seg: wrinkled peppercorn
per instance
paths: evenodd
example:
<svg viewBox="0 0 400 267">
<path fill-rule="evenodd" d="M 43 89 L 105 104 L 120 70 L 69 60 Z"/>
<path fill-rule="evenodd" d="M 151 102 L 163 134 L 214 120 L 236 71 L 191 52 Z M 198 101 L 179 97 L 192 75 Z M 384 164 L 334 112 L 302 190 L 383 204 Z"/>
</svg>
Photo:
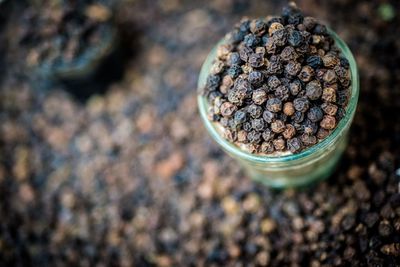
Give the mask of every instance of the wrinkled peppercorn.
<svg viewBox="0 0 400 267">
<path fill-rule="evenodd" d="M 305 82 L 310 82 L 314 75 L 314 71 L 312 67 L 307 65 L 305 66 L 303 66 L 299 74 L 298 73 L 298 77 L 301 81 Z"/>
<path fill-rule="evenodd" d="M 264 103 L 267 99 L 267 93 L 262 89 L 258 89 L 253 92 L 252 99 L 255 104 L 260 105 Z"/>
<path fill-rule="evenodd" d="M 268 123 L 273 123 L 271 122 L 275 119 L 276 115 L 276 114 L 268 110 L 265 110 L 263 113 L 263 119 Z"/>
<path fill-rule="evenodd" d="M 266 141 L 269 141 L 273 139 L 275 135 L 268 127 L 262 134 L 262 138 Z"/>
<path fill-rule="evenodd" d="M 282 134 L 285 139 L 291 139 L 296 133 L 295 127 L 293 125 L 289 124 L 287 124 L 285 129 Z"/>
<path fill-rule="evenodd" d="M 308 110 L 309 106 L 309 101 L 308 99 L 303 97 L 304 98 L 298 98 L 294 99 L 293 103 L 294 105 L 295 110 L 302 112 L 306 112 Z"/>
<path fill-rule="evenodd" d="M 253 119 L 254 118 L 259 118 L 262 114 L 263 111 L 262 110 L 261 106 L 255 105 L 256 104 L 251 104 L 251 105 L 247 107 L 247 111 Z"/>
<path fill-rule="evenodd" d="M 306 96 L 311 100 L 316 100 L 320 98 L 322 94 L 322 88 L 320 82 L 316 80 L 314 80 L 310 82 L 306 85 Z"/>
<path fill-rule="evenodd" d="M 258 71 L 251 71 L 248 78 L 251 84 L 256 85 L 261 85 L 264 79 L 264 77 L 262 73 Z"/>
<path fill-rule="evenodd" d="M 336 125 L 336 121 L 335 117 L 329 115 L 325 115 L 320 123 L 320 126 L 325 129 L 330 130 L 334 129 Z"/>
<path fill-rule="evenodd" d="M 276 98 L 272 98 L 268 100 L 266 106 L 267 110 L 271 111 L 272 112 L 279 112 L 282 108 L 282 101 L 280 99 Z"/>
<path fill-rule="evenodd" d="M 285 125 L 282 120 L 277 120 L 271 123 L 271 130 L 275 133 L 282 133 L 285 129 Z"/>
<path fill-rule="evenodd" d="M 321 120 L 322 120 L 323 116 L 323 112 L 321 108 L 317 106 L 311 107 L 307 114 L 307 118 L 311 121 L 313 122 L 317 122 Z"/>
<path fill-rule="evenodd" d="M 300 46 L 303 42 L 303 37 L 300 33 L 299 31 L 293 30 L 294 31 L 290 31 L 288 37 L 288 42 L 291 46 L 295 47 Z"/>
</svg>

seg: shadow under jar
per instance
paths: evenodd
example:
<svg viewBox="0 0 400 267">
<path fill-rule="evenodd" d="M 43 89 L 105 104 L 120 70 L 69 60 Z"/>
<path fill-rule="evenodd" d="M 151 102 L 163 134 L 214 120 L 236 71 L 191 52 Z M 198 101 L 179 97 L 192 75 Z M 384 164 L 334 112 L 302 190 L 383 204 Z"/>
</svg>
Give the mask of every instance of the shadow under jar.
<svg viewBox="0 0 400 267">
<path fill-rule="evenodd" d="M 208 106 L 207 100 L 203 95 L 198 94 L 198 106 L 202 120 L 207 130 L 212 137 L 228 154 L 239 162 L 246 170 L 253 180 L 263 183 L 265 185 L 276 188 L 281 188 L 302 186 L 318 180 L 324 179 L 330 176 L 335 169 L 347 145 L 349 129 L 353 120 L 357 105 L 359 90 L 359 80 L 356 62 L 350 50 L 343 40 L 340 39 L 334 31 L 330 30 L 328 31 L 341 51 L 343 56 L 349 61 L 351 76 L 351 96 L 348 104 L 346 108 L 346 114 L 339 122 L 337 126 L 330 135 L 315 145 L 295 154 L 280 156 L 273 156 L 252 154 L 245 151 L 223 138 L 217 127 L 217 123 L 210 121 L 207 116 Z M 213 61 L 216 57 L 216 49 L 222 42 L 215 46 L 207 57 L 202 67 L 198 82 L 198 88 L 203 88 L 206 83 Z"/>
</svg>

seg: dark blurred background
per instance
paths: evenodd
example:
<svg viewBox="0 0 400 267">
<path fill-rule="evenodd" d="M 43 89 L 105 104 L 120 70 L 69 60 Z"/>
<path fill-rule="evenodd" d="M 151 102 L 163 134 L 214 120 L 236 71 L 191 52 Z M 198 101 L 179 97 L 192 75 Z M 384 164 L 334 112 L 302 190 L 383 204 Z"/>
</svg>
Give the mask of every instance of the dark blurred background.
<svg viewBox="0 0 400 267">
<path fill-rule="evenodd" d="M 201 65 L 212 46 L 243 16 L 255 17 L 278 14 L 287 1 L 235 0 L 198 1 L 168 0 L 151 1 L 139 0 L 69 1 L 53 0 L 0 0 L 0 266 L 400 266 L 400 197 L 399 193 L 400 159 L 400 5 L 400 1 L 302 0 L 296 1 L 306 14 L 314 16 L 326 23 L 347 42 L 354 54 L 359 67 L 361 86 L 359 106 L 351 133 L 350 143 L 337 171 L 329 180 L 301 190 L 272 191 L 251 181 L 241 169 L 213 143 L 202 126 L 196 107 L 196 83 Z"/>
</svg>

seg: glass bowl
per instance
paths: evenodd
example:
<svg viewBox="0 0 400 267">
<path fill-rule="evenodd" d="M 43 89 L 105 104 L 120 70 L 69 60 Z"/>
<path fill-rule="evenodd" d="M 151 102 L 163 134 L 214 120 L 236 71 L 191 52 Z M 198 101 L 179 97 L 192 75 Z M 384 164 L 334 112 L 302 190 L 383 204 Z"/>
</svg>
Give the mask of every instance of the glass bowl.
<svg viewBox="0 0 400 267">
<path fill-rule="evenodd" d="M 224 151 L 239 162 L 245 169 L 253 180 L 260 182 L 265 185 L 276 188 L 281 188 L 302 186 L 321 179 L 329 177 L 335 169 L 347 145 L 349 129 L 353 120 L 357 105 L 359 93 L 359 79 L 356 62 L 350 50 L 343 40 L 340 39 L 334 31 L 328 30 L 345 58 L 349 61 L 351 76 L 351 96 L 344 116 L 330 135 L 315 145 L 304 150 L 296 154 L 281 156 L 271 156 L 252 154 L 241 149 L 237 146 L 224 139 L 220 134 L 214 122 L 210 121 L 207 116 L 208 106 L 207 100 L 203 95 L 198 94 L 198 106 L 201 118 L 207 130 L 211 136 Z M 204 88 L 213 61 L 216 57 L 217 46 L 223 42 L 221 41 L 218 45 L 214 47 L 207 57 L 201 69 L 198 84 L 198 88 Z"/>
</svg>

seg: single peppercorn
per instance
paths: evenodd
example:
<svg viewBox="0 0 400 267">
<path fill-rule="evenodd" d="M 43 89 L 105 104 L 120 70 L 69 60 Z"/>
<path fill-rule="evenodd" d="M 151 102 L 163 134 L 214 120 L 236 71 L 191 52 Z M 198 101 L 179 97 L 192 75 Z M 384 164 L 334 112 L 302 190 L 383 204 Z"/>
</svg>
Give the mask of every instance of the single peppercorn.
<svg viewBox="0 0 400 267">
<path fill-rule="evenodd" d="M 258 89 L 254 91 L 253 90 L 252 99 L 255 104 L 260 105 L 264 103 L 267 99 L 267 94 L 264 89 Z"/>
<path fill-rule="evenodd" d="M 275 135 L 274 132 L 273 132 L 268 128 L 262 133 L 262 137 L 265 141 L 269 141 L 273 139 Z"/>
<path fill-rule="evenodd" d="M 294 106 L 292 102 L 286 102 L 283 107 L 283 111 L 285 115 L 290 116 L 292 116 L 295 112 Z"/>
<path fill-rule="evenodd" d="M 244 38 L 244 44 L 249 47 L 252 48 L 256 47 L 260 42 L 261 40 L 260 38 L 253 34 L 247 34 Z"/>
<path fill-rule="evenodd" d="M 334 129 L 336 125 L 336 121 L 335 117 L 329 115 L 325 115 L 320 123 L 320 126 L 325 129 L 330 130 Z"/>
<path fill-rule="evenodd" d="M 293 61 L 289 61 L 285 67 L 285 71 L 286 77 L 293 77 L 297 75 L 300 72 L 301 68 L 301 64 L 297 62 Z"/>
<path fill-rule="evenodd" d="M 322 94 L 322 88 L 320 82 L 316 80 L 314 80 L 310 82 L 306 85 L 306 96 L 311 100 L 316 100 L 320 98 Z"/>
<path fill-rule="evenodd" d="M 284 61 L 286 62 L 291 61 L 296 61 L 299 56 L 295 50 L 292 46 L 286 46 L 282 51 L 280 55 L 280 58 Z"/>
<path fill-rule="evenodd" d="M 287 86 L 283 85 L 282 85 L 277 88 L 276 89 L 274 93 L 276 97 L 282 101 L 286 101 L 289 97 L 290 94 L 289 89 Z"/>
<path fill-rule="evenodd" d="M 284 28 L 274 31 L 272 38 L 276 46 L 281 47 L 285 45 L 287 41 L 288 34 L 286 29 Z"/>
<path fill-rule="evenodd" d="M 258 144 L 261 140 L 261 133 L 255 130 L 250 131 L 247 135 L 247 138 L 248 142 L 254 144 Z"/>
<path fill-rule="evenodd" d="M 267 110 L 271 111 L 272 112 L 279 112 L 282 108 L 282 101 L 280 99 L 276 98 L 272 98 L 268 100 L 266 106 Z"/>
<path fill-rule="evenodd" d="M 314 76 L 314 71 L 312 67 L 307 65 L 305 66 L 303 66 L 298 75 L 298 77 L 301 81 L 306 82 L 307 82 L 311 81 Z"/>
<path fill-rule="evenodd" d="M 275 119 L 276 115 L 276 114 L 268 110 L 265 110 L 263 113 L 263 119 L 268 123 L 273 123 L 271 122 Z"/>
<path fill-rule="evenodd" d="M 263 119 L 261 118 L 257 119 L 253 119 L 251 122 L 252 124 L 252 128 L 255 130 L 260 132 L 264 130 L 265 124 Z"/>
<path fill-rule="evenodd" d="M 269 35 L 272 36 L 276 31 L 284 28 L 284 27 L 281 23 L 277 22 L 274 22 L 270 24 L 268 31 Z"/>
<path fill-rule="evenodd" d="M 243 110 L 239 110 L 235 112 L 234 116 L 234 120 L 237 125 L 244 123 L 247 119 L 247 113 Z"/>
<path fill-rule="evenodd" d="M 308 57 L 306 61 L 307 65 L 308 65 L 314 69 L 316 69 L 322 66 L 323 64 L 323 62 L 320 56 L 316 55 L 311 55 L 313 56 Z"/>
<path fill-rule="evenodd" d="M 222 116 L 228 117 L 230 116 L 236 111 L 237 107 L 233 104 L 229 102 L 224 102 L 221 106 L 220 111 Z"/>
<path fill-rule="evenodd" d="M 307 118 L 311 121 L 313 122 L 317 122 L 321 120 L 322 120 L 324 114 L 321 108 L 317 106 L 315 106 L 310 108 L 307 114 Z"/>
<path fill-rule="evenodd" d="M 296 79 L 291 83 L 289 84 L 289 88 L 291 93 L 293 96 L 297 96 L 298 94 L 302 89 L 302 84 L 300 80 Z"/>
<path fill-rule="evenodd" d="M 317 135 L 317 138 L 321 140 L 326 138 L 330 133 L 330 131 L 322 128 L 319 128 L 316 137 Z"/>
<path fill-rule="evenodd" d="M 264 59 L 263 54 L 259 53 L 255 53 L 251 54 L 248 60 L 248 61 L 251 67 L 258 68 L 264 65 Z"/>
<path fill-rule="evenodd" d="M 326 87 L 325 89 L 324 87 L 322 94 L 321 99 L 327 102 L 335 103 L 336 101 L 336 90 L 332 87 Z"/>
<path fill-rule="evenodd" d="M 295 153 L 301 150 L 302 146 L 301 141 L 300 142 L 299 138 L 295 137 L 295 138 L 290 139 L 287 141 L 287 145 L 290 152 Z"/>
<path fill-rule="evenodd" d="M 282 120 L 277 120 L 271 123 L 271 130 L 275 133 L 282 133 L 285 129 L 285 125 Z"/>
<path fill-rule="evenodd" d="M 321 107 L 325 114 L 333 116 L 337 114 L 338 109 L 337 105 L 330 103 L 323 103 L 321 106 Z"/>
<path fill-rule="evenodd" d="M 249 74 L 248 78 L 251 84 L 256 85 L 261 85 L 264 79 L 264 75 L 259 71 L 251 71 Z"/>
<path fill-rule="evenodd" d="M 271 143 L 273 142 L 264 142 L 261 144 L 260 151 L 261 153 L 268 154 L 273 153 L 275 149 L 273 144 Z"/>
<path fill-rule="evenodd" d="M 230 66 L 236 65 L 240 65 L 242 62 L 242 61 L 238 52 L 233 52 L 229 54 L 229 58 L 228 61 Z"/>
<path fill-rule="evenodd" d="M 228 70 L 228 75 L 232 77 L 233 79 L 238 77 L 242 72 L 242 68 L 238 65 L 235 65 L 231 66 Z"/>
<path fill-rule="evenodd" d="M 273 144 L 275 149 L 279 151 L 281 151 L 285 149 L 286 145 L 286 144 L 285 140 L 280 137 L 280 138 L 273 140 Z"/>
<path fill-rule="evenodd" d="M 334 70 L 327 70 L 324 75 L 323 78 L 324 83 L 327 84 L 332 84 L 336 82 L 337 78 L 336 74 Z"/>
<path fill-rule="evenodd" d="M 286 124 L 286 127 L 282 134 L 282 136 L 286 139 L 290 139 L 294 137 L 296 133 L 296 130 L 294 126 L 290 124 Z"/>
<path fill-rule="evenodd" d="M 300 46 L 303 42 L 303 37 L 299 31 L 293 30 L 289 32 L 288 37 L 288 42 L 291 46 L 296 47 Z"/>
<path fill-rule="evenodd" d="M 247 111 L 252 118 L 259 118 L 262 114 L 263 111 L 261 106 L 255 105 L 256 104 L 252 104 L 247 107 Z"/>
<path fill-rule="evenodd" d="M 238 130 L 237 137 L 238 142 L 246 143 L 248 142 L 247 137 L 247 132 L 244 130 L 240 130 L 239 132 Z"/>
<path fill-rule="evenodd" d="M 302 143 L 307 146 L 309 146 L 313 145 L 317 143 L 317 139 L 316 136 L 307 134 L 305 133 L 303 133 L 300 138 Z"/>
<path fill-rule="evenodd" d="M 269 77 L 268 80 L 268 85 L 269 87 L 274 89 L 278 87 L 280 84 L 281 86 L 281 82 L 277 76 L 273 75 Z"/>
<path fill-rule="evenodd" d="M 248 62 L 250 55 L 252 55 L 254 53 L 252 49 L 249 47 L 244 45 L 239 48 L 239 53 L 240 59 L 244 61 L 244 62 Z"/>
<path fill-rule="evenodd" d="M 293 103 L 294 105 L 295 110 L 305 113 L 308 109 L 310 104 L 309 105 L 309 100 L 307 98 L 301 97 L 303 98 L 298 98 L 294 99 Z"/>
<path fill-rule="evenodd" d="M 256 20 L 251 21 L 250 26 L 250 31 L 254 34 L 258 36 L 262 36 L 266 31 L 267 25 L 264 21 L 260 19 L 256 19 Z"/>
</svg>

